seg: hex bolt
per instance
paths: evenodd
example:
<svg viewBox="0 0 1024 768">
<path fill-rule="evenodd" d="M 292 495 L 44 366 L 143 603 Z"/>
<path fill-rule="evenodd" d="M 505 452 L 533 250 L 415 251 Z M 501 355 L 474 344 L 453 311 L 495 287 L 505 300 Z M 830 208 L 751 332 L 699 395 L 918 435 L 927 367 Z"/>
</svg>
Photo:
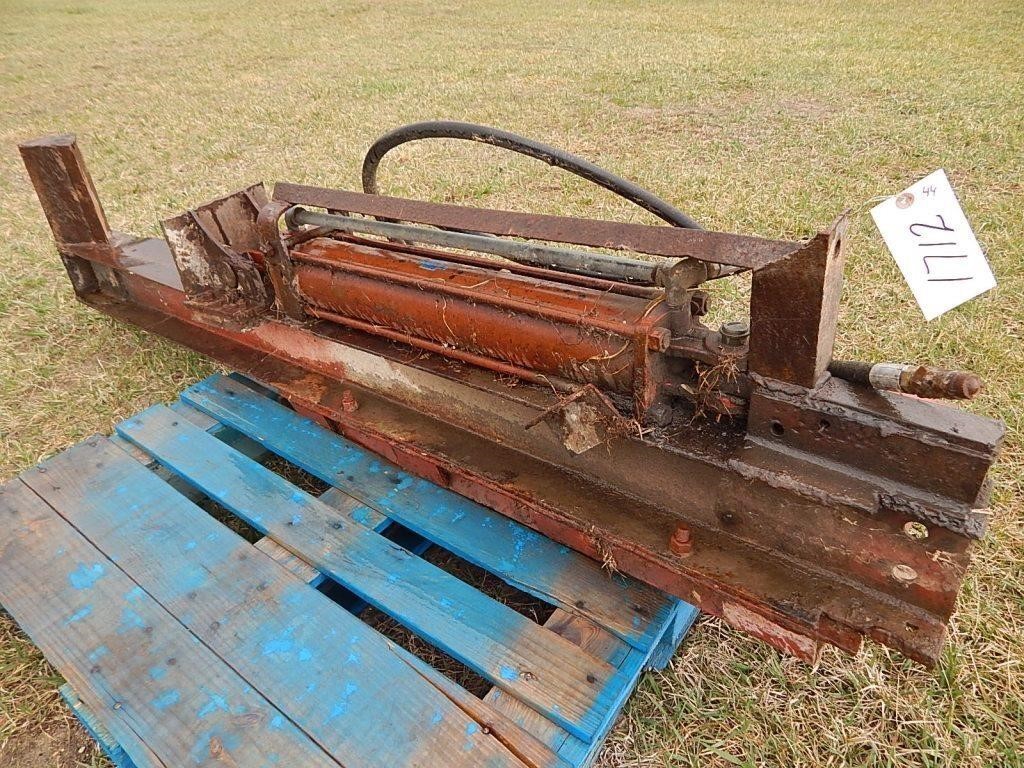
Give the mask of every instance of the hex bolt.
<svg viewBox="0 0 1024 768">
<path fill-rule="evenodd" d="M 690 554 L 692 550 L 691 530 L 685 524 L 678 524 L 669 541 L 669 548 L 674 554 L 682 556 Z"/>
<path fill-rule="evenodd" d="M 664 352 L 669 348 L 671 341 L 671 334 L 669 330 L 665 328 L 655 328 L 650 331 L 647 337 L 647 345 L 649 349 L 659 352 Z"/>
<path fill-rule="evenodd" d="M 342 410 L 348 414 L 357 410 L 359 406 L 358 402 L 353 394 L 351 390 L 345 389 L 342 394 Z"/>
</svg>

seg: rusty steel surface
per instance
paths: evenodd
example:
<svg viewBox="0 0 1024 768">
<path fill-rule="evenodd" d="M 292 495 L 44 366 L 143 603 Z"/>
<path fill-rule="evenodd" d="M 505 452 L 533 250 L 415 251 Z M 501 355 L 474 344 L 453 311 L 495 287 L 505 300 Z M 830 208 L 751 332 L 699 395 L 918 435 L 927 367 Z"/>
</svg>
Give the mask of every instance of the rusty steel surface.
<svg viewBox="0 0 1024 768">
<path fill-rule="evenodd" d="M 222 285 L 203 300 L 201 281 L 189 289 L 178 244 L 111 236 L 74 143 L 42 141 L 22 149 L 79 299 L 107 313 L 189 345 L 277 389 L 297 408 L 406 469 L 463 494 L 626 573 L 668 590 L 785 651 L 813 660 L 823 642 L 853 652 L 867 636 L 924 663 L 935 663 L 970 557 L 971 541 L 984 534 L 987 475 L 1004 433 L 999 422 L 829 374 L 842 263 L 843 220 L 807 243 L 794 243 L 459 208 L 280 185 L 249 229 L 207 241 L 200 252 Z M 685 261 L 660 292 L 399 243 L 345 236 L 325 230 L 279 233 L 277 222 L 291 202 L 469 230 L 540 237 L 593 246 L 641 242 L 674 256 L 754 267 L 749 339 L 732 324 L 719 332 L 700 323 L 708 297 Z M 252 313 L 252 302 L 231 323 L 209 312 L 209 302 L 230 296 L 231 270 L 258 275 L 274 306 Z M 931 387 L 955 388 L 962 378 L 933 375 Z"/>
</svg>

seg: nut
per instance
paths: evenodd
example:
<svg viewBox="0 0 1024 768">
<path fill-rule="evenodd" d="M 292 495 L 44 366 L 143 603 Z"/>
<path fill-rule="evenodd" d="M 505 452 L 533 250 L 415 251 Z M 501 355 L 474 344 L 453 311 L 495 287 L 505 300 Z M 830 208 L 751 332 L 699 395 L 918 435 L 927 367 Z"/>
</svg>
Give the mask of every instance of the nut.
<svg viewBox="0 0 1024 768">
<path fill-rule="evenodd" d="M 674 531 L 669 542 L 669 548 L 675 555 L 687 555 L 691 553 L 692 549 L 691 530 L 685 525 L 679 524 Z"/>
<path fill-rule="evenodd" d="M 348 414 L 357 410 L 359 406 L 358 402 L 352 392 L 346 389 L 342 394 L 342 410 Z"/>
</svg>

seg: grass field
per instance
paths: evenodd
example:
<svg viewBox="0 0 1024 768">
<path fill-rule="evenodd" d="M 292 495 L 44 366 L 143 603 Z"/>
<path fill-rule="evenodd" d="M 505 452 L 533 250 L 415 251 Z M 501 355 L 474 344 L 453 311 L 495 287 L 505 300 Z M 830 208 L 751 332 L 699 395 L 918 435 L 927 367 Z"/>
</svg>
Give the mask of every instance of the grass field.
<svg viewBox="0 0 1024 768">
<path fill-rule="evenodd" d="M 768 236 L 803 237 L 849 206 L 854 210 L 838 354 L 864 359 L 923 361 L 975 369 L 988 381 L 988 390 L 971 408 L 1006 420 L 1011 433 L 995 477 L 992 534 L 978 549 L 942 663 L 933 674 L 873 646 L 854 659 L 829 651 L 815 670 L 707 619 L 700 623 L 667 672 L 647 676 L 605 752 L 605 766 L 961 766 L 1024 765 L 1024 553 L 1022 453 L 1024 294 L 1024 53 L 1024 9 L 1019 0 L 955 2 L 577 2 L 572 4 L 435 0 L 407 2 L 173 2 L 0 0 L 0 479 L 160 399 L 213 369 L 207 360 L 77 306 L 17 154 L 16 142 L 45 132 L 76 131 L 114 228 L 155 235 L 159 219 L 257 180 L 286 180 L 356 188 L 362 152 L 378 134 L 408 121 L 444 117 L 493 124 L 568 148 L 655 190 L 711 228 Z M 940 166 L 947 170 L 1000 280 L 999 288 L 929 324 L 923 321 L 866 213 L 874 198 L 895 192 Z M 481 147 L 435 144 L 407 147 L 386 161 L 383 189 L 436 200 L 640 221 L 650 219 L 604 193 L 535 163 Z M 69 720 L 54 691 L 59 680 L 9 619 L 0 616 L 0 766 L 103 765 Z M 742 298 L 742 285 L 720 291 L 731 308 Z"/>
</svg>

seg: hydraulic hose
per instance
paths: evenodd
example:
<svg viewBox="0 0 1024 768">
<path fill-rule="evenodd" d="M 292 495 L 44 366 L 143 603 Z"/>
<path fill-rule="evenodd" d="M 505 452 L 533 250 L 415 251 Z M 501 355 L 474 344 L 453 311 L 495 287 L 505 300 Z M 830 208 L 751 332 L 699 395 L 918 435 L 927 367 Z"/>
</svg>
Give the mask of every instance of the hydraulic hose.
<svg viewBox="0 0 1024 768">
<path fill-rule="evenodd" d="M 604 188 L 648 211 L 673 226 L 692 229 L 703 229 L 694 219 L 647 190 L 588 161 L 567 152 L 501 129 L 457 121 L 427 121 L 402 126 L 380 137 L 368 150 L 362 166 L 362 185 L 365 193 L 377 194 L 377 171 L 382 158 L 392 149 L 408 142 L 426 139 L 458 139 L 480 142 L 522 154 L 570 172 Z"/>
</svg>

